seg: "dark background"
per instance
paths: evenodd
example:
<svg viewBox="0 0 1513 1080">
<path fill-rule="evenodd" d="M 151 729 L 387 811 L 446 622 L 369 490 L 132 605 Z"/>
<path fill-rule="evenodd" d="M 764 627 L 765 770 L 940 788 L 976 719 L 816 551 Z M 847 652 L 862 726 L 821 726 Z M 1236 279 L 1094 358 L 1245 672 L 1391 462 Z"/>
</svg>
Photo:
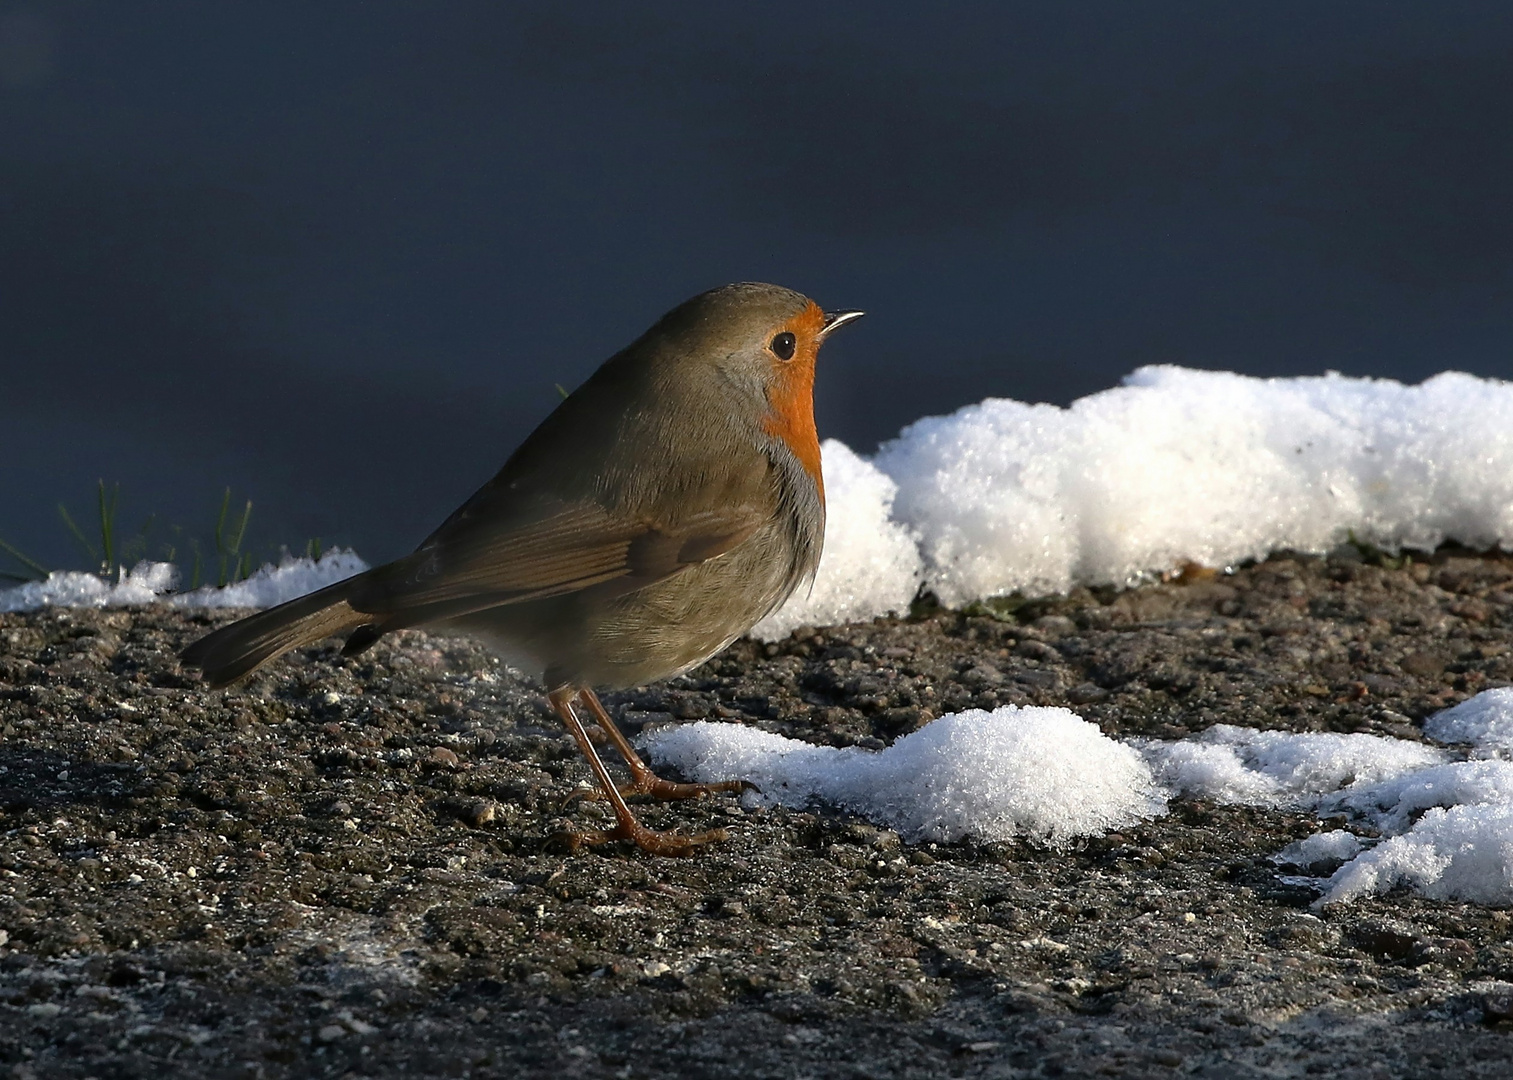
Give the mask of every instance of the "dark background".
<svg viewBox="0 0 1513 1080">
<path fill-rule="evenodd" d="M 121 482 L 123 528 L 153 511 L 203 531 L 226 484 L 255 501 L 258 542 L 344 541 L 373 561 L 402 553 L 485 478 L 568 387 L 685 296 L 731 279 L 770 279 L 871 315 L 826 348 L 817 400 L 822 431 L 867 452 L 909 420 L 994 395 L 1066 403 L 1153 361 L 1287 376 L 1330 369 L 1415 380 L 1450 367 L 1498 377 L 1513 374 L 1513 5 L 1506 3 L 790 4 L 12 3 L 0 0 L 0 535 L 47 563 L 82 563 L 53 508 L 62 499 L 85 517 L 96 477 Z"/>
</svg>

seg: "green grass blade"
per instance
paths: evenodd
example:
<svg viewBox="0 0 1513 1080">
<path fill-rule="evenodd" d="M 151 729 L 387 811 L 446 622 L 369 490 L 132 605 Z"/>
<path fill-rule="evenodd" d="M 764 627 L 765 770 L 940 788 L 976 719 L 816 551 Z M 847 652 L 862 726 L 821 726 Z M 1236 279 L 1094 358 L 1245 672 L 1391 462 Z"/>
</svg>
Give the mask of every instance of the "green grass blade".
<svg viewBox="0 0 1513 1080">
<path fill-rule="evenodd" d="M 101 533 L 104 569 L 108 573 L 115 564 L 115 522 L 119 496 L 119 484 L 115 485 L 108 500 L 104 483 L 101 478 L 98 482 L 98 497 L 100 532 Z"/>
<path fill-rule="evenodd" d="M 86 552 L 91 562 L 99 562 L 99 554 L 90 543 L 83 532 L 74 521 L 64 505 L 60 502 L 57 507 L 61 518 L 66 526 Z"/>
<path fill-rule="evenodd" d="M 5 572 L 3 576 L 15 580 L 43 580 L 48 576 L 49 572 L 47 568 L 29 557 L 12 545 L 0 538 L 0 549 L 32 572 L 32 576 L 25 577 Z"/>
<path fill-rule="evenodd" d="M 217 553 L 224 552 L 223 537 L 226 518 L 229 508 L 231 490 L 228 486 L 224 491 L 214 533 L 215 544 Z"/>
<path fill-rule="evenodd" d="M 252 501 L 248 500 L 241 514 L 227 543 L 227 550 L 234 556 L 240 551 L 252 510 Z"/>
</svg>

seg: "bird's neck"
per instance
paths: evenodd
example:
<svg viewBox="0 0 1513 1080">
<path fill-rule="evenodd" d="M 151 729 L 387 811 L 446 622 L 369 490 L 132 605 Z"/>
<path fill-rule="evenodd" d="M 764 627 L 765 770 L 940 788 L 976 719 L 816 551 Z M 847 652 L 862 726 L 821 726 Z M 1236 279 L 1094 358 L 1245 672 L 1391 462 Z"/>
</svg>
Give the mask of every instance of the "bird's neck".
<svg viewBox="0 0 1513 1080">
<path fill-rule="evenodd" d="M 771 408 L 763 421 L 763 428 L 769 436 L 781 441 L 814 482 L 822 503 L 824 498 L 824 487 L 821 466 L 821 454 L 812 407 L 812 367 L 807 382 L 800 388 L 796 386 L 791 389 L 781 384 L 774 388 L 781 392 L 769 395 Z"/>
</svg>

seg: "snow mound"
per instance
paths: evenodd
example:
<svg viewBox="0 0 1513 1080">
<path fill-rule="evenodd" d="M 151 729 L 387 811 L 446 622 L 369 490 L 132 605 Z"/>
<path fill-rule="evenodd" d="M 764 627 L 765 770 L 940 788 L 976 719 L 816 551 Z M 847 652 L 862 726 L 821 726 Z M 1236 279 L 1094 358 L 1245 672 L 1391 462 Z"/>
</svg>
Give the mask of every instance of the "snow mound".
<svg viewBox="0 0 1513 1080">
<path fill-rule="evenodd" d="M 1429 808 L 1406 834 L 1394 836 L 1344 865 L 1331 877 L 1326 895 L 1319 903 L 1345 902 L 1370 893 L 1383 893 L 1400 884 L 1430 898 L 1462 900 L 1489 905 L 1513 904 L 1513 803 L 1503 802 L 1490 805 L 1463 805 Z"/>
<path fill-rule="evenodd" d="M 1217 724 L 1194 738 L 1173 742 L 1133 740 L 1150 763 L 1157 781 L 1175 792 L 1218 802 L 1295 808 L 1311 805 L 1320 797 L 1352 785 L 1369 785 L 1447 762 L 1446 752 L 1414 742 L 1364 734 L 1296 733 L 1257 730 Z"/>
<path fill-rule="evenodd" d="M 265 608 L 279 605 L 365 571 L 368 565 L 350 549 L 332 549 L 317 559 L 285 557 L 277 566 L 267 564 L 242 581 L 221 588 L 209 587 L 171 597 L 171 602 L 178 606 L 205 608 Z"/>
<path fill-rule="evenodd" d="M 1343 811 L 1355 814 L 1388 834 L 1403 831 L 1423 812 L 1431 808 L 1446 808 L 1462 805 L 1487 805 L 1513 802 L 1513 762 L 1486 760 L 1445 764 L 1400 775 L 1381 783 L 1357 786 L 1320 801 L 1320 810 L 1326 813 Z"/>
<path fill-rule="evenodd" d="M 1480 693 L 1460 704 L 1434 715 L 1426 721 L 1424 730 L 1428 737 L 1447 743 L 1471 743 L 1476 756 L 1513 756 L 1513 688 L 1495 688 Z"/>
<path fill-rule="evenodd" d="M 97 574 L 74 571 L 53 571 L 46 579 L 0 590 L 0 611 L 9 612 L 37 610 L 48 607 L 79 607 L 102 608 L 145 604 L 154 602 L 176 585 L 179 576 L 176 568 L 167 563 L 142 561 L 129 571 L 122 568 L 114 582 Z"/>
<path fill-rule="evenodd" d="M 349 549 L 332 549 L 317 559 L 285 557 L 278 566 L 266 565 L 245 580 L 223 587 L 206 587 L 186 593 L 173 593 L 180 580 L 179 570 L 170 563 L 142 561 L 129 571 L 121 570 L 115 582 L 88 572 L 55 571 L 45 580 L 0 590 L 0 611 L 30 611 L 52 606 L 110 608 L 165 602 L 188 608 L 271 607 L 367 570 L 367 565 Z"/>
<path fill-rule="evenodd" d="M 1356 857 L 1364 848 L 1362 841 L 1355 835 L 1343 829 L 1317 833 L 1287 846 L 1274 857 L 1276 861 L 1306 868 L 1320 863 L 1348 861 Z"/>
<path fill-rule="evenodd" d="M 1513 904 L 1513 760 L 1506 760 L 1513 728 L 1513 691 L 1501 688 L 1484 692 L 1425 721 L 1425 733 L 1441 741 L 1471 744 L 1474 760 L 1453 761 L 1446 752 L 1399 740 L 1375 740 L 1394 749 L 1371 751 L 1363 768 L 1344 769 L 1346 755 L 1336 755 L 1334 767 L 1306 768 L 1319 782 L 1306 785 L 1312 796 L 1306 800 L 1320 815 L 1346 814 L 1384 837 L 1372 847 L 1346 831 L 1325 832 L 1291 845 L 1277 858 L 1300 866 L 1334 857 L 1347 860 L 1330 878 L 1317 905 L 1345 902 L 1403 885 L 1427 897 L 1502 905 Z M 1194 742 L 1143 746 L 1159 777 L 1168 781 L 1193 754 Z M 1192 786 L 1239 802 L 1251 792 L 1233 783 L 1224 786 L 1228 775 L 1213 769 Z M 1369 736 L 1333 736 L 1254 733 L 1262 744 L 1304 746 L 1322 739 L 1375 739 Z"/>
<path fill-rule="evenodd" d="M 1004 840 L 1022 836 L 1055 847 L 1165 812 L 1165 802 L 1141 756 L 1066 709 L 1006 706 L 990 712 L 975 710 L 943 716 L 879 752 L 818 746 L 733 724 L 702 722 L 665 729 L 642 739 L 651 758 L 701 782 L 746 778 L 760 790 L 750 796 L 762 803 L 801 808 L 823 801 L 894 829 L 909 841 Z"/>
<path fill-rule="evenodd" d="M 1019 590 L 1031 595 L 1064 592 L 1077 582 L 1127 584 L 1189 561 L 1217 568 L 1284 549 L 1323 553 L 1353 537 L 1386 549 L 1432 549 L 1450 539 L 1475 547 L 1513 544 L 1513 383 L 1446 372 L 1417 386 L 1337 375 L 1273 380 L 1171 367 L 1146 367 L 1125 378 L 1124 385 L 1075 401 L 1068 409 L 991 398 L 946 417 L 922 418 L 880 449 L 874 463 L 899 485 L 893 516 L 920 536 L 928 586 L 949 606 Z"/>
<path fill-rule="evenodd" d="M 761 641 L 779 640 L 800 625 L 829 625 L 907 611 L 922 578 L 922 564 L 916 543 L 905 527 L 889 519 L 897 488 L 892 480 L 841 442 L 828 439 L 821 450 L 827 507 L 826 532 L 821 560 L 812 590 L 796 592 L 779 610 L 756 625 L 750 633 Z"/>
</svg>

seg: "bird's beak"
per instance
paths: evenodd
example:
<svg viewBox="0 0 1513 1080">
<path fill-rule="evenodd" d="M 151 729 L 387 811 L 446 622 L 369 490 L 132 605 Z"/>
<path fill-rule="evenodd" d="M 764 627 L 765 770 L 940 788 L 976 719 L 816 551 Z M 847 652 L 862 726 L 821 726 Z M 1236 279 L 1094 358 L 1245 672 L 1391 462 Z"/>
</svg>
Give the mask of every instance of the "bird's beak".
<svg viewBox="0 0 1513 1080">
<path fill-rule="evenodd" d="M 862 317 L 866 313 L 858 310 L 844 310 L 824 313 L 824 322 L 819 336 L 822 340 L 837 329 Z"/>
</svg>

